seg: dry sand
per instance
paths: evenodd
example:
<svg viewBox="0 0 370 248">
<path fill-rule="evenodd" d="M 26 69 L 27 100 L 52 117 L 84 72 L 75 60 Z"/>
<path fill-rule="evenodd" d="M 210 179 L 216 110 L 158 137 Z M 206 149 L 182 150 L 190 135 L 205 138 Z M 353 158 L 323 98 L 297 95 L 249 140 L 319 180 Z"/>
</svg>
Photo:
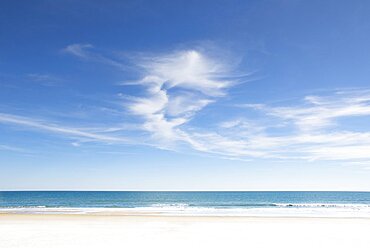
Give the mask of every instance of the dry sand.
<svg viewBox="0 0 370 248">
<path fill-rule="evenodd" d="M 323 247 L 343 247 L 370 248 L 370 218 L 328 218 L 240 217 L 211 217 L 122 215 L 75 215 L 61 214 L 57 215 L 47 214 L 0 214 L 0 248 L 53 248 L 116 247 L 231 247 L 271 248 L 278 247 L 286 248 L 297 247 L 301 248 L 308 247 L 316 248 Z"/>
</svg>

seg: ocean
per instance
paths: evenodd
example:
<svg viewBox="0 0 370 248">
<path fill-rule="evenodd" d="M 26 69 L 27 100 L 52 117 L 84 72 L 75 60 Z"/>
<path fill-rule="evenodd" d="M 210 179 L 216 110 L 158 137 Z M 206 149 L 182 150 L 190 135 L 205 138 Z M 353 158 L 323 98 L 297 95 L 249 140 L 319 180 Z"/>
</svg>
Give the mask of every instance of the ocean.
<svg viewBox="0 0 370 248">
<path fill-rule="evenodd" d="M 121 191 L 1 191 L 0 196 L 0 212 L 33 213 L 84 213 L 106 211 L 116 212 L 121 211 L 130 211 L 162 214 L 203 215 L 256 216 L 328 216 L 370 217 L 370 192 L 299 192 L 295 191 L 267 192 L 256 191 L 240 192 L 147 192 Z"/>
</svg>

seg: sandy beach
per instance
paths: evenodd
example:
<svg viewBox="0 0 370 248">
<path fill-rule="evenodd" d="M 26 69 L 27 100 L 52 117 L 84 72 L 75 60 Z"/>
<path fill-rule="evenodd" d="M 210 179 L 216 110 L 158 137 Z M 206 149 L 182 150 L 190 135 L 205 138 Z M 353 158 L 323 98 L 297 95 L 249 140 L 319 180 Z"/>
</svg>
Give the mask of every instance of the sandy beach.
<svg viewBox="0 0 370 248">
<path fill-rule="evenodd" d="M 218 247 L 251 247 L 255 248 L 270 247 L 282 247 L 286 248 L 295 247 L 345 247 L 368 248 L 370 243 L 370 218 L 320 218 L 294 217 L 223 217 L 140 215 L 131 215 L 79 214 L 0 214 L 0 247 L 9 248 L 25 248 L 90 247 Z"/>
</svg>

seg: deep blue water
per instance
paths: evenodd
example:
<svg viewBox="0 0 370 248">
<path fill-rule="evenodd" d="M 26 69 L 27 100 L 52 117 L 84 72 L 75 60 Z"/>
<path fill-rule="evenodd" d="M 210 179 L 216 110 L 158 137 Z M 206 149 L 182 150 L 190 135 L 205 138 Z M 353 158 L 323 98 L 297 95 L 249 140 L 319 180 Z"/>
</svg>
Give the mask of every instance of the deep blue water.
<svg viewBox="0 0 370 248">
<path fill-rule="evenodd" d="M 205 207 L 208 208 L 250 208 L 267 207 L 296 206 L 307 204 L 323 204 L 327 205 L 348 204 L 358 204 L 370 206 L 370 192 L 135 192 L 113 191 L 109 192 L 95 191 L 22 191 L 0 192 L 0 208 L 37 207 L 98 208 L 125 208 L 148 207 L 171 206 Z"/>
</svg>

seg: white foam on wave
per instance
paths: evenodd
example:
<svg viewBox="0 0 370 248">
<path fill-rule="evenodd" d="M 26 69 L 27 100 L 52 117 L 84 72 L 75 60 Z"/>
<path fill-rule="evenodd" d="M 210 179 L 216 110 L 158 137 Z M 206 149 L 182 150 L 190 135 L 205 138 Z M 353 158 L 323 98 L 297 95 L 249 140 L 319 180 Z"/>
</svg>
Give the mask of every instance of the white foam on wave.
<svg viewBox="0 0 370 248">
<path fill-rule="evenodd" d="M 151 208 L 166 209 L 182 209 L 189 208 L 190 206 L 189 204 L 183 203 L 170 203 L 172 204 L 164 203 L 159 203 L 157 204 L 153 204 L 152 203 Z"/>
<path fill-rule="evenodd" d="M 275 206 L 280 207 L 286 207 L 305 208 L 348 208 L 353 209 L 366 208 L 370 208 L 370 205 L 366 204 L 348 204 L 342 203 L 344 204 L 328 203 L 284 203 L 276 203 Z"/>
<path fill-rule="evenodd" d="M 200 216 L 264 216 L 268 217 L 272 216 L 277 217 L 281 216 L 298 217 L 370 217 L 370 206 L 366 205 L 346 205 L 336 206 L 332 205 L 323 207 L 321 203 L 318 205 L 303 205 L 292 207 L 288 205 L 282 205 L 278 207 L 252 208 L 217 208 L 195 207 L 187 207 L 181 208 L 168 206 L 164 207 L 151 207 L 135 208 L 136 211 L 150 212 L 154 212 L 159 214 L 170 215 Z"/>
<path fill-rule="evenodd" d="M 293 204 L 276 204 L 277 207 L 238 208 L 222 208 L 189 206 L 188 204 L 177 203 L 175 204 L 156 204 L 146 207 L 124 208 L 49 208 L 44 206 L 34 207 L 4 208 L 0 208 L 0 213 L 36 214 L 102 214 L 125 215 L 135 214 L 150 215 L 181 216 L 237 216 L 260 217 L 363 217 L 370 218 L 370 205 L 362 204 L 328 204 L 324 203 Z"/>
</svg>

